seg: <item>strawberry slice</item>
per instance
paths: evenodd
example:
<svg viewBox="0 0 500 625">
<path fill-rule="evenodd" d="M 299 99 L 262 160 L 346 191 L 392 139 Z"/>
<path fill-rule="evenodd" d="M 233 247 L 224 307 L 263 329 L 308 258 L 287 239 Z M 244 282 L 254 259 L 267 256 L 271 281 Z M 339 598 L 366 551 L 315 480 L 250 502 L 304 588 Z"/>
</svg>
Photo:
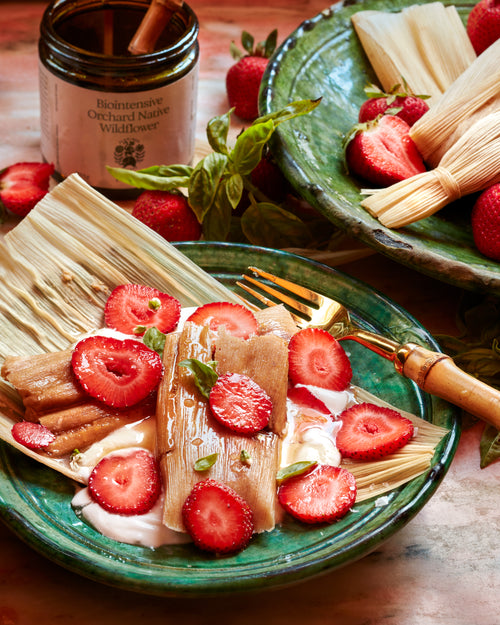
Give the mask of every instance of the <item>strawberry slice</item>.
<svg viewBox="0 0 500 625">
<path fill-rule="evenodd" d="M 94 468 L 89 478 L 88 487 L 92 499 L 108 512 L 121 515 L 138 515 L 146 513 L 154 506 L 161 492 L 161 482 L 157 462 L 151 453 L 142 449 L 137 449 L 130 452 L 117 452 L 104 457 Z"/>
<path fill-rule="evenodd" d="M 358 124 L 348 134 L 344 143 L 346 162 L 350 172 L 376 185 L 384 187 L 426 171 L 422 158 L 415 144 L 409 135 L 410 127 L 402 118 L 392 115 L 383 115 L 373 120 Z"/>
<path fill-rule="evenodd" d="M 119 408 L 132 406 L 144 399 L 157 388 L 163 371 L 163 366 L 160 356 L 142 343 L 133 339 L 122 340 L 97 335 L 86 338 L 77 343 L 72 356 L 72 368 L 77 378 L 88 394 L 110 406 Z"/>
<path fill-rule="evenodd" d="M 272 412 L 272 402 L 268 395 L 256 382 L 246 375 L 237 373 L 228 373 L 220 377 L 210 391 L 209 402 L 212 414 L 219 422 L 233 431 L 242 434 L 252 434 L 258 432 L 267 426 Z"/>
<path fill-rule="evenodd" d="M 204 305 L 198 308 L 190 316 L 187 320 L 195 323 L 199 325 L 204 325 L 208 324 L 211 330 L 216 331 L 221 327 L 225 326 L 228 332 L 240 338 L 246 339 L 255 334 L 257 334 L 259 326 L 257 320 L 251 311 L 242 305 L 226 302 L 213 302 Z"/>
<path fill-rule="evenodd" d="M 406 444 L 412 437 L 414 433 L 413 423 L 395 410 L 369 403 L 363 403 L 352 406 L 344 411 L 339 417 L 342 422 L 342 427 L 337 436 L 337 446 L 342 456 L 360 460 L 375 460 L 395 452 Z"/>
<path fill-rule="evenodd" d="M 181 311 L 181 304 L 177 299 L 152 287 L 136 284 L 124 284 L 115 288 L 110 295 L 105 305 L 104 313 L 106 326 L 127 334 L 143 335 L 146 329 L 154 326 L 161 332 L 166 334 L 174 330 L 179 320 Z"/>
<path fill-rule="evenodd" d="M 182 512 L 184 525 L 193 540 L 195 545 L 204 550 L 220 554 L 231 553 L 243 549 L 251 539 L 254 527 L 252 510 L 243 498 L 227 485 L 212 479 L 197 482 L 183 504 Z"/>
<path fill-rule="evenodd" d="M 306 473 L 289 478 L 281 484 L 278 490 L 278 500 L 285 510 L 294 517 L 305 523 L 330 523 L 341 518 L 347 513 L 354 503 L 356 498 L 356 484 L 354 476 L 347 470 L 336 466 L 326 465 L 317 465 Z"/>
<path fill-rule="evenodd" d="M 14 439 L 19 443 L 30 449 L 35 450 L 43 448 L 47 446 L 55 440 L 55 435 L 46 427 L 38 423 L 27 421 L 22 421 L 14 424 L 11 431 Z"/>
<path fill-rule="evenodd" d="M 334 337 L 324 330 L 316 328 L 307 328 L 295 334 L 289 342 L 289 377 L 293 384 L 302 384 L 325 388 L 335 391 L 342 391 L 346 389 L 352 380 L 352 370 L 348 357 L 340 344 Z"/>
<path fill-rule="evenodd" d="M 287 398 L 291 401 L 298 407 L 302 409 L 306 409 L 315 411 L 325 415 L 331 415 L 330 411 L 324 403 L 314 395 L 305 387 L 299 386 L 288 387 Z"/>
<path fill-rule="evenodd" d="M 0 172 L 0 199 L 6 209 L 18 215 L 23 217 L 45 196 L 48 191 L 51 176 L 54 171 L 54 165 L 41 162 L 22 162 L 11 165 Z"/>
</svg>

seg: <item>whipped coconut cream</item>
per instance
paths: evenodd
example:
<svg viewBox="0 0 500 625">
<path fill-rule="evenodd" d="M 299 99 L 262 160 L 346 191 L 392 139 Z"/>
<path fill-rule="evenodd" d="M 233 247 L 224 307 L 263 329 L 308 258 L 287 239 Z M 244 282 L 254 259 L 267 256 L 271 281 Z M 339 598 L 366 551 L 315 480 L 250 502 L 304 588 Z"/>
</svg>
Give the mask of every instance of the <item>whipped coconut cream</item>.
<svg viewBox="0 0 500 625">
<path fill-rule="evenodd" d="M 164 544 L 177 544 L 191 541 L 188 535 L 169 530 L 161 523 L 163 504 L 163 496 L 147 514 L 126 516 L 109 513 L 92 500 L 87 487 L 78 491 L 72 500 L 72 504 L 78 515 L 104 535 L 120 542 L 156 548 Z M 336 436 L 341 426 L 341 421 L 325 416 L 304 425 L 299 416 L 300 411 L 294 403 L 287 400 L 287 433 L 282 445 L 280 466 L 284 467 L 302 460 L 338 466 L 341 460 L 336 444 Z M 155 444 L 155 418 L 148 418 L 138 423 L 125 426 L 114 432 L 103 440 L 92 445 L 89 449 L 73 458 L 71 462 L 72 468 L 78 471 L 81 476 L 87 479 L 93 468 L 102 457 L 118 450 L 123 451 L 139 447 L 154 452 Z M 308 390 L 328 407 L 334 417 L 338 416 L 343 410 L 354 403 L 354 397 L 351 391 L 336 392 L 307 385 Z"/>
</svg>

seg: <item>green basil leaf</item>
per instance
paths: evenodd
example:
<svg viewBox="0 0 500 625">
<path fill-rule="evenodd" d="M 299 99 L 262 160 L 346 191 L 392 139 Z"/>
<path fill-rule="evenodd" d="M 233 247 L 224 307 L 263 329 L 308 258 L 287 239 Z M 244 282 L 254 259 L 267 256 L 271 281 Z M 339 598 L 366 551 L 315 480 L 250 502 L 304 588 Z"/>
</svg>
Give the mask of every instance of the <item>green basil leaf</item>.
<svg viewBox="0 0 500 625">
<path fill-rule="evenodd" d="M 270 120 L 260 124 L 253 124 L 241 133 L 236 140 L 234 147 L 230 154 L 230 158 L 235 171 L 244 176 L 249 174 L 254 169 L 261 159 L 264 147 L 274 132 L 275 126 L 274 121 Z"/>
<path fill-rule="evenodd" d="M 217 381 L 218 376 L 215 370 L 216 362 L 212 361 L 205 363 L 193 358 L 187 359 L 180 362 L 179 365 L 185 367 L 193 374 L 195 383 L 196 386 L 204 397 L 208 399 L 210 394 L 211 389 Z"/>
<path fill-rule="evenodd" d="M 172 191 L 182 187 L 187 187 L 192 172 L 192 168 L 183 166 L 168 168 L 161 166 L 156 166 L 141 170 L 136 171 L 125 169 L 109 167 L 105 167 L 113 177 L 118 180 L 134 187 L 150 190 Z"/>
<path fill-rule="evenodd" d="M 313 467 L 317 465 L 317 461 L 300 461 L 290 465 L 289 465 L 278 470 L 276 477 L 277 483 L 280 484 L 286 480 L 292 477 L 297 476 L 303 474 Z"/>
<path fill-rule="evenodd" d="M 155 351 L 162 357 L 165 344 L 166 335 L 160 331 L 155 327 L 151 327 L 146 330 L 143 337 L 143 342 L 146 346 Z"/>
<path fill-rule="evenodd" d="M 490 425 L 485 426 L 480 442 L 480 468 L 484 468 L 500 458 L 500 432 L 494 427 Z"/>
<path fill-rule="evenodd" d="M 205 214 L 202 226 L 203 234 L 204 241 L 225 241 L 230 233 L 232 212 L 233 208 L 226 194 L 226 185 L 223 183 L 219 185 L 216 197 L 209 211 Z"/>
<path fill-rule="evenodd" d="M 188 187 L 189 203 L 196 215 L 201 224 L 205 215 L 211 207 L 217 192 L 218 187 L 225 170 L 227 162 L 227 156 L 219 153 L 213 152 L 208 155 L 197 164 L 191 176 Z"/>
<path fill-rule="evenodd" d="M 252 461 L 251 457 L 248 451 L 247 451 L 243 449 L 240 453 L 240 462 L 246 465 L 250 465 Z"/>
<path fill-rule="evenodd" d="M 217 452 L 198 459 L 194 465 L 194 470 L 198 472 L 202 472 L 206 471 L 212 467 L 215 463 L 218 457 L 218 453 Z"/>
<path fill-rule="evenodd" d="M 244 234 L 253 245 L 260 245 L 277 249 L 289 247 L 306 247 L 311 241 L 311 236 L 306 224 L 295 215 L 272 203 L 263 202 L 250 205 L 243 214 L 241 220 L 241 226 Z"/>
<path fill-rule="evenodd" d="M 234 109 L 232 109 L 224 115 L 214 117 L 208 122 L 207 129 L 207 139 L 212 149 L 216 152 L 228 155 L 227 140 L 230 123 L 230 118 L 231 114 Z"/>
<path fill-rule="evenodd" d="M 233 210 L 238 206 L 241 200 L 244 189 L 244 184 L 242 176 L 238 173 L 237 173 L 230 176 L 225 183 L 225 188 L 226 196 Z"/>
<path fill-rule="evenodd" d="M 277 125 L 288 120 L 308 113 L 315 109 L 321 103 L 321 98 L 314 100 L 301 100 L 295 101 L 278 111 L 260 117 L 255 120 L 252 125 L 257 125 L 268 122 L 270 119 Z"/>
</svg>

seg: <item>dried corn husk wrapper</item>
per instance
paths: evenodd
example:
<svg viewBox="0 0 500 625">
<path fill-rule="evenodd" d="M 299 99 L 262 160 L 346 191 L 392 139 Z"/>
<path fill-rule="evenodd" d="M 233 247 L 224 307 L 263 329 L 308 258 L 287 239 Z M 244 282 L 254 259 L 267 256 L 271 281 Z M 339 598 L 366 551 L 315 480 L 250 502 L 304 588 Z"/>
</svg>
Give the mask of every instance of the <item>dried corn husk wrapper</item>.
<svg viewBox="0 0 500 625">
<path fill-rule="evenodd" d="M 437 168 L 402 181 L 376 192 L 361 202 L 362 206 L 379 219 L 382 224 L 390 228 L 399 228 L 431 215 L 448 204 L 464 196 L 481 190 L 500 181 L 500 110 L 476 121 L 467 131 L 444 155 Z"/>
<path fill-rule="evenodd" d="M 365 52 L 384 90 L 388 92 L 397 84 L 405 82 L 411 94 L 431 96 L 427 101 L 430 107 L 452 83 L 475 59 L 476 55 L 456 8 L 452 6 L 445 7 L 440 1 L 427 4 L 410 6 L 397 13 L 378 11 L 361 11 L 354 14 L 351 19 Z"/>
<path fill-rule="evenodd" d="M 7 354 L 29 355 L 66 349 L 80 334 L 101 326 L 104 304 L 111 289 L 119 284 L 136 281 L 158 287 L 176 295 L 185 307 L 220 300 L 240 302 L 238 297 L 151 230 L 86 184 L 78 175 L 74 174 L 58 185 L 6 237 L 0 248 L 0 365 Z M 343 464 L 355 474 L 358 484 L 358 501 L 382 494 L 420 475 L 430 467 L 436 446 L 446 433 L 444 429 L 404 412 L 416 425 L 416 435 L 406 447 L 380 461 L 364 463 L 344 460 Z M 27 449 L 13 439 L 11 429 L 14 422 L 23 418 L 24 409 L 16 390 L 4 380 L 0 378 L 0 438 L 36 460 L 78 481 L 83 479 L 69 464 Z M 356 387 L 355 392 L 358 401 L 372 401 L 381 405 L 388 405 L 382 400 Z"/>
<path fill-rule="evenodd" d="M 497 40 L 478 57 L 453 83 L 434 106 L 417 122 L 411 128 L 410 135 L 417 146 L 424 159 L 430 166 L 435 167 L 454 142 L 458 140 L 478 119 L 500 109 L 500 40 Z"/>
</svg>

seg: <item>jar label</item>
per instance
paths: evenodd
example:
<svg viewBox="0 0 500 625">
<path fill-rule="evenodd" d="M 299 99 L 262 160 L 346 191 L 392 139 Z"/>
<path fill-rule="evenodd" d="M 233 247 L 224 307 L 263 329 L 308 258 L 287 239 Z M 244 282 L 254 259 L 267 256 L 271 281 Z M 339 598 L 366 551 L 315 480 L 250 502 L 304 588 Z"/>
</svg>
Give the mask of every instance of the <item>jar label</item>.
<svg viewBox="0 0 500 625">
<path fill-rule="evenodd" d="M 41 150 L 44 158 L 55 165 L 55 169 L 63 178 L 76 172 L 92 186 L 104 189 L 122 189 L 131 187 L 119 182 L 106 170 L 106 165 L 134 170 L 156 165 L 189 164 L 193 159 L 195 142 L 198 65 L 194 66 L 184 77 L 159 88 L 137 92 L 113 92 L 97 91 L 69 83 L 56 76 L 40 62 Z"/>
</svg>

